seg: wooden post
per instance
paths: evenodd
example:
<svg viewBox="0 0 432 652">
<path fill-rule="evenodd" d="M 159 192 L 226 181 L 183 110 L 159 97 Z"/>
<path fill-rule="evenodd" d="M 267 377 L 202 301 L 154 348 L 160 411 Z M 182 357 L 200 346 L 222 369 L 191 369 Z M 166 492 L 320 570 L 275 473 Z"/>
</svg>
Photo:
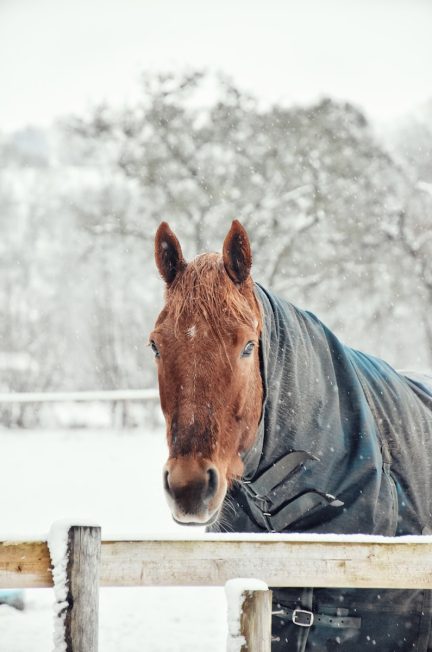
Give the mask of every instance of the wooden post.
<svg viewBox="0 0 432 652">
<path fill-rule="evenodd" d="M 118 401 L 116 400 L 112 400 L 111 405 L 111 427 L 114 429 L 118 428 L 117 427 L 118 418 L 117 415 L 117 411 Z"/>
<path fill-rule="evenodd" d="M 67 603 L 64 621 L 64 637 L 67 652 L 98 652 L 98 617 L 99 595 L 99 573 L 101 542 L 101 527 L 73 526 L 68 531 L 68 560 L 66 569 L 67 579 Z"/>
<path fill-rule="evenodd" d="M 270 652 L 271 646 L 272 593 L 265 584 L 256 580 L 229 580 L 225 586 L 228 604 L 228 631 L 227 652 Z"/>
<path fill-rule="evenodd" d="M 264 591 L 260 590 L 254 591 L 245 590 L 242 594 L 243 598 L 241 615 L 240 620 L 240 634 L 244 637 L 245 641 L 241 648 L 242 651 L 253 652 L 270 652 L 271 646 L 271 627 L 272 605 L 272 592 L 268 590 Z"/>
</svg>

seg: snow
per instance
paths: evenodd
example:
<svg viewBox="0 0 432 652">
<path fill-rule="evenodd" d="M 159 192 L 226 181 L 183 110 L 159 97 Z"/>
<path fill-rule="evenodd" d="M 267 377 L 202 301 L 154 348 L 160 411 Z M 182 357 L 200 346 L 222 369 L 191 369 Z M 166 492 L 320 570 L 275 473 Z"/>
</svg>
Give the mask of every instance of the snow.
<svg viewBox="0 0 432 652">
<path fill-rule="evenodd" d="M 143 588 L 122 588 L 100 589 L 100 611 L 99 650 L 103 652 L 178 652 L 220 652 L 226 647 L 226 610 L 225 597 L 222 589 L 156 588 L 151 589 Z M 49 589 L 26 591 L 26 610 L 21 612 L 6 606 L 0 606 L 0 652 L 51 652 L 53 648 L 52 615 L 53 594 Z"/>
<path fill-rule="evenodd" d="M 245 591 L 264 591 L 268 590 L 268 586 L 263 582 L 259 580 L 251 578 L 240 578 L 231 580 L 225 583 L 225 593 L 227 601 L 228 615 L 228 644 L 227 648 L 228 652 L 240 652 L 245 640 L 240 631 L 240 618 L 242 606 L 242 593 Z"/>
<path fill-rule="evenodd" d="M 3 509 L 0 524 L 0 540 L 46 539 L 53 521 L 63 519 L 63 526 L 77 521 L 78 514 L 81 522 L 101 525 L 103 538 L 134 539 L 166 537 L 190 538 L 190 530 L 174 524 L 165 501 L 161 480 L 163 464 L 166 460 L 165 436 L 162 431 L 153 432 L 94 430 L 64 431 L 4 431 L 0 432 L 2 492 L 2 505 L 9 505 L 11 509 Z M 226 647 L 226 606 L 223 588 L 101 588 L 100 595 L 100 649 L 104 652 L 141 652 L 146 649 L 156 652 L 218 652 Z M 0 606 L 0 652 L 46 652 L 53 648 L 53 606 L 56 599 L 51 588 L 25 591 L 26 610 L 20 612 L 8 606 Z M 50 543 L 61 558 L 62 526 L 56 526 L 49 536 Z"/>
<path fill-rule="evenodd" d="M 423 181 L 418 181 L 417 186 L 420 189 L 432 196 L 432 183 L 428 183 Z"/>
<path fill-rule="evenodd" d="M 165 437 L 162 431 L 154 432 L 94 430 L 69 431 L 0 431 L 2 494 L 2 517 L 0 523 L 0 540 L 46 539 L 53 520 L 68 519 L 50 531 L 48 538 L 56 560 L 63 559 L 65 526 L 72 523 L 89 523 L 101 525 L 103 539 L 198 539 L 203 537 L 203 531 L 179 526 L 174 523 L 165 501 L 161 479 L 163 463 L 166 459 Z M 144 649 L 159 652 L 219 652 L 225 648 L 227 635 L 226 601 L 222 588 L 155 587 L 151 588 L 103 588 L 100 592 L 100 649 L 104 652 L 140 652 Z M 25 591 L 26 609 L 22 612 L 0 605 L 0 652 L 45 652 L 52 649 L 54 591 L 49 588 Z M 228 534 L 222 536 L 226 540 L 342 541 L 364 541 L 388 544 L 393 540 L 375 536 L 349 535 L 290 535 Z M 432 537 L 410 537 L 397 538 L 398 543 L 432 543 Z M 222 535 L 206 535 L 206 539 L 219 539 Z"/>
<path fill-rule="evenodd" d="M 90 430 L 29 431 L 10 430 L 0 431 L 0 449 L 2 453 L 2 504 L 15 506 L 13 510 L 4 510 L 0 524 L 1 539 L 45 539 L 53 522 L 64 519 L 73 520 L 78 516 L 88 522 L 96 523 L 102 527 L 103 538 L 130 538 L 141 539 L 153 535 L 179 534 L 186 536 L 188 531 L 173 522 L 164 497 L 162 483 L 162 467 L 166 459 L 165 436 L 162 431 L 157 432 Z"/>
<path fill-rule="evenodd" d="M 64 636 L 64 626 L 66 610 L 68 605 L 67 600 L 67 562 L 68 532 L 71 524 L 66 521 L 58 521 L 51 526 L 48 537 L 48 542 L 53 568 L 54 593 L 56 601 L 54 607 L 54 652 L 67 652 L 66 643 Z"/>
</svg>

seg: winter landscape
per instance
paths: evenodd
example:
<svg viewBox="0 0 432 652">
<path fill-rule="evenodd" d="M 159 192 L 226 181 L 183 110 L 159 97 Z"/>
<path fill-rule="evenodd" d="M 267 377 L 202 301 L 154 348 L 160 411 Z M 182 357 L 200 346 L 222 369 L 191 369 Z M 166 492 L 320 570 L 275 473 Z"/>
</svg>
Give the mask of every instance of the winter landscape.
<svg viewBox="0 0 432 652">
<path fill-rule="evenodd" d="M 365 2 L 361 20 L 372 32 L 370 47 L 383 54 L 383 66 L 376 78 L 366 55 L 358 64 L 364 41 L 355 30 L 358 7 L 332 0 L 334 15 L 308 0 L 314 25 L 297 2 L 277 4 L 274 17 L 257 2 L 232 9 L 238 21 L 250 21 L 242 39 L 256 70 L 237 62 L 237 30 L 228 24 L 228 54 L 221 53 L 220 35 L 232 13 L 227 1 L 214 18 L 220 29 L 217 39 L 202 8 L 188 0 L 182 12 L 172 3 L 163 2 L 168 17 L 151 1 L 147 10 L 132 1 L 99 3 L 82 26 L 87 9 L 82 1 L 61 16 L 51 0 L 40 0 L 38 11 L 25 0 L 0 6 L 0 78 L 8 91 L 0 126 L 0 539 L 44 539 L 56 519 L 91 520 L 101 525 L 103 539 L 140 539 L 156 535 L 187 535 L 187 531 L 173 521 L 163 494 L 162 468 L 167 456 L 164 427 L 158 401 L 105 401 L 103 391 L 156 388 L 156 372 L 147 337 L 163 302 L 163 285 L 154 265 L 153 240 L 158 224 L 165 219 L 179 233 L 187 260 L 205 251 L 219 251 L 232 219 L 238 218 L 248 230 L 254 250 L 253 277 L 293 303 L 318 315 L 347 344 L 382 358 L 398 368 L 432 369 L 432 87 L 414 94 L 414 81 L 427 88 L 424 61 L 432 56 L 426 24 L 432 22 L 431 8 L 419 0 L 402 9 L 402 3 Z M 226 606 L 223 590 L 215 588 L 102 589 L 100 595 L 100 650 L 104 652 L 218 652 L 225 648 Z M 26 590 L 24 611 L 0 604 L 0 652 L 45 652 L 53 648 L 53 590 Z M 99 398 L 85 402 L 10 401 L 10 394 L 101 391 Z M 339 72 L 338 84 L 324 74 L 321 87 L 312 75 L 308 92 L 303 94 L 301 53 L 313 36 L 310 69 L 323 65 Z M 255 60 L 257 43 L 265 42 L 271 51 L 272 29 L 279 35 L 272 59 Z M 93 79 L 85 86 L 85 63 L 101 44 Z M 383 98 L 386 78 L 393 110 L 374 104 L 370 97 Z M 149 38 L 128 54 L 128 34 L 135 45 L 141 39 L 136 22 Z M 407 38 L 407 66 L 400 65 L 401 35 Z M 340 58 L 357 71 L 359 94 Z M 114 78 L 92 95 L 88 88 L 99 88 L 101 73 Z M 280 21 L 290 23 L 290 39 L 275 26 Z M 47 66 L 58 50 L 62 71 Z M 40 93 L 58 103 L 45 112 Z M 29 25 L 34 23 L 45 45 L 39 45 Z M 176 12 L 181 14 L 181 38 L 175 28 Z M 339 38 L 343 56 L 328 45 Z M 341 35 L 341 25 L 353 39 L 352 47 Z M 296 59 L 286 76 L 284 58 Z M 121 82 L 126 70 L 132 80 L 128 89 Z M 270 91 L 265 80 L 270 67 L 273 74 Z M 84 53 L 75 55 L 81 34 Z M 55 86 L 64 86 L 64 104 Z M 124 68 L 114 64 L 116 50 Z M 115 20 L 127 36 L 120 37 Z M 300 38 L 295 39 L 297 14 Z M 66 42 L 63 50 L 56 29 Z"/>
<path fill-rule="evenodd" d="M 48 431 L 1 431 L 1 445 L 8 463 L 2 463 L 2 504 L 11 504 L 15 509 L 2 512 L 1 539 L 27 539 L 29 531 L 35 539 L 45 539 L 53 520 L 64 519 L 99 522 L 105 539 L 141 539 L 152 535 L 161 536 L 184 535 L 184 529 L 174 524 L 162 494 L 161 469 L 166 456 L 163 431 L 110 431 L 99 429 L 64 431 L 52 429 Z M 100 649 L 108 652 L 153 650 L 159 652 L 208 650 L 216 652 L 224 648 L 226 636 L 226 609 L 223 589 L 207 588 L 159 588 L 119 589 L 101 589 L 100 600 Z M 19 611 L 4 605 L 0 607 L 0 652 L 45 652 L 53 649 L 54 597 L 51 589 L 33 589 L 25 592 L 25 610 Z M 80 469 L 77 474 L 65 481 L 73 469 Z M 154 459 L 154 464 L 148 465 L 149 458 Z"/>
</svg>

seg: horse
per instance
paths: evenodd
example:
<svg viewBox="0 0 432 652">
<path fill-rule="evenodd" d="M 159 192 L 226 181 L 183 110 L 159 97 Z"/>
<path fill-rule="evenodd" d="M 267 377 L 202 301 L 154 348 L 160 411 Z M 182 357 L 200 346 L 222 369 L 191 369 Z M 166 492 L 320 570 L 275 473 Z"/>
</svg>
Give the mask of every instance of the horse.
<svg viewBox="0 0 432 652">
<path fill-rule="evenodd" d="M 155 262 L 165 285 L 165 304 L 148 339 L 157 364 L 161 408 L 165 418 L 169 456 L 163 471 L 164 489 L 174 521 L 187 526 L 205 526 L 209 532 L 298 532 L 379 534 L 389 536 L 432 533 L 432 377 L 395 372 L 386 362 L 344 345 L 316 316 L 282 299 L 251 279 L 252 255 L 249 237 L 244 227 L 235 219 L 223 243 L 222 254 L 205 253 L 186 263 L 179 241 L 166 222 L 161 222 L 155 237 Z M 274 589 L 273 650 L 362 652 L 371 648 L 386 652 L 432 649 L 432 594 L 431 590 Z"/>
</svg>

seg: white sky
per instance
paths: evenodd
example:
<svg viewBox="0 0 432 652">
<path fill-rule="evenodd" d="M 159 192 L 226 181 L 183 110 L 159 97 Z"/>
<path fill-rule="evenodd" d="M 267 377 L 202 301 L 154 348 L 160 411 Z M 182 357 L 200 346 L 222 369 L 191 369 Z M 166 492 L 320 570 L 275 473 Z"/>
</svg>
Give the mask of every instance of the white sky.
<svg viewBox="0 0 432 652">
<path fill-rule="evenodd" d="M 14 129 L 29 123 L 47 124 L 58 115 L 81 110 L 104 99 L 121 103 L 136 96 L 138 72 L 146 69 L 208 67 L 228 73 L 246 90 L 254 92 L 264 101 L 307 102 L 325 94 L 354 101 L 380 120 L 392 119 L 410 110 L 432 97 L 432 2 L 428 0 L 0 0 L 0 130 Z"/>
</svg>

